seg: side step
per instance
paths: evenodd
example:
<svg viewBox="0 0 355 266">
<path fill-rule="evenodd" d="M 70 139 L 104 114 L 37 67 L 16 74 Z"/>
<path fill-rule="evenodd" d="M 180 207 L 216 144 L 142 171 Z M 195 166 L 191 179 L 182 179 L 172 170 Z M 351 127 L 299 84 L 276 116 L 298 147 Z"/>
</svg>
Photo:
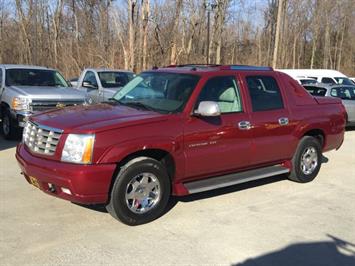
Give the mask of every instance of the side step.
<svg viewBox="0 0 355 266">
<path fill-rule="evenodd" d="M 251 181 L 261 179 L 272 176 L 283 174 L 290 172 L 289 169 L 281 165 L 272 166 L 251 170 L 237 173 L 220 176 L 196 181 L 188 182 L 184 184 L 190 194 L 211 190 L 213 189 L 225 187 Z"/>
</svg>

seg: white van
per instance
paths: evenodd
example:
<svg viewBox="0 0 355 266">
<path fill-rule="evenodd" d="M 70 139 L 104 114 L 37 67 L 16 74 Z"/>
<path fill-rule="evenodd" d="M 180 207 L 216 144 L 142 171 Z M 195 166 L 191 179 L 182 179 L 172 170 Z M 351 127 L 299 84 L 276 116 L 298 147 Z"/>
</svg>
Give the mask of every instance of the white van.
<svg viewBox="0 0 355 266">
<path fill-rule="evenodd" d="M 278 69 L 276 70 L 287 74 L 296 80 L 300 82 L 301 78 L 311 78 L 315 80 L 320 83 L 333 84 L 349 85 L 353 85 L 352 81 L 345 75 L 339 71 L 326 69 Z"/>
</svg>

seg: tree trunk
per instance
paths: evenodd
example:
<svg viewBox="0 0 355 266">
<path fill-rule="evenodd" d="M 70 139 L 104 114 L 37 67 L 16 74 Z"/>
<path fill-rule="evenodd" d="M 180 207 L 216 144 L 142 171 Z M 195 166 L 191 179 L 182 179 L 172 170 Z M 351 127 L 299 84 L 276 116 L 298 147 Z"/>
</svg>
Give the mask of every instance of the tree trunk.
<svg viewBox="0 0 355 266">
<path fill-rule="evenodd" d="M 282 22 L 281 21 L 283 10 L 283 1 L 285 0 L 278 0 L 278 8 L 276 25 L 275 42 L 275 44 L 273 54 L 273 62 L 272 64 L 273 68 L 276 68 L 277 64 L 278 56 L 278 52 L 280 35 L 280 31 Z"/>
<path fill-rule="evenodd" d="M 174 21 L 173 22 L 171 43 L 170 45 L 171 49 L 170 60 L 170 64 L 175 65 L 177 62 L 177 42 L 178 32 L 177 34 L 180 16 L 181 11 L 182 7 L 183 0 L 176 0 L 175 11 Z"/>
<path fill-rule="evenodd" d="M 141 49 L 142 51 L 141 66 L 141 70 L 145 70 L 147 67 L 147 57 L 148 41 L 147 43 L 148 37 L 148 24 L 150 12 L 150 1 L 148 0 L 142 0 L 142 17 L 141 15 L 142 23 L 142 45 Z"/>
<path fill-rule="evenodd" d="M 128 37 L 129 43 L 129 69 L 135 71 L 136 69 L 134 52 L 135 52 L 134 46 L 135 42 L 135 16 L 136 0 L 128 0 L 128 31 L 129 39 Z"/>
</svg>

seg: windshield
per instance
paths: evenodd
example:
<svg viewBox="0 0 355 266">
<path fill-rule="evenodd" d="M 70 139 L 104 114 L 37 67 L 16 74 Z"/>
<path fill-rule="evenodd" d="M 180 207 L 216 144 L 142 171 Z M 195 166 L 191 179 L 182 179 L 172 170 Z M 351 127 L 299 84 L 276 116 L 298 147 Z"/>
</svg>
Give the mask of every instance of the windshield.
<svg viewBox="0 0 355 266">
<path fill-rule="evenodd" d="M 6 86 L 42 86 L 65 87 L 70 87 L 66 81 L 60 73 L 54 70 L 30 69 L 7 69 L 6 72 Z"/>
<path fill-rule="evenodd" d="M 119 91 L 115 94 L 113 98 L 120 103 L 132 106 L 134 104 L 138 107 L 144 106 L 148 109 L 153 109 L 158 112 L 169 113 L 181 112 L 200 78 L 200 77 L 196 75 L 171 73 L 153 72 L 144 72 L 135 78 Z"/>
<path fill-rule="evenodd" d="M 355 87 L 340 87 L 336 88 L 333 88 L 331 91 L 331 96 L 332 96 L 346 100 L 355 100 Z"/>
<path fill-rule="evenodd" d="M 106 72 L 98 72 L 98 75 L 101 82 L 102 87 L 107 88 L 122 87 L 126 85 L 129 81 L 133 79 L 133 73 L 125 72 L 113 72 L 115 71 L 110 72 L 104 71 Z"/>
<path fill-rule="evenodd" d="M 335 77 L 334 79 L 336 80 L 338 84 L 343 85 L 353 85 L 353 83 L 349 78 L 345 77 Z"/>
</svg>

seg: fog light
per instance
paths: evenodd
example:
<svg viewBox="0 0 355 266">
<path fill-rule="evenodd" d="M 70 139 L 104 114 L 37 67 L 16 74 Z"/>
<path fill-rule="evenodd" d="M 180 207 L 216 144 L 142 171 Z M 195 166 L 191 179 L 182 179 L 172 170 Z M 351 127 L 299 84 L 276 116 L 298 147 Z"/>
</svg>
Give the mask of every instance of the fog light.
<svg viewBox="0 0 355 266">
<path fill-rule="evenodd" d="M 49 191 L 53 193 L 56 192 L 56 189 L 54 185 L 50 183 L 48 183 L 48 185 Z"/>
<path fill-rule="evenodd" d="M 70 189 L 62 187 L 61 189 L 63 193 L 71 195 L 72 194 L 70 190 Z"/>
</svg>

